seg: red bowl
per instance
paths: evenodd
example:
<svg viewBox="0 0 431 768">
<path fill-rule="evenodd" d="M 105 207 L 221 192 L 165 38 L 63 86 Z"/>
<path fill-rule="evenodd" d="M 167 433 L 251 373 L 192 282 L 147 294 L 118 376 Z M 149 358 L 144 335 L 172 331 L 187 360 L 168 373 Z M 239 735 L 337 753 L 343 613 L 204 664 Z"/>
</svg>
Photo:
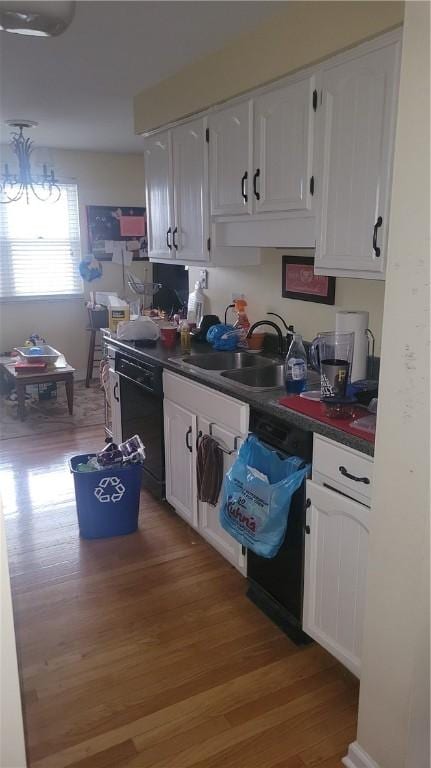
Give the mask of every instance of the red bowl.
<svg viewBox="0 0 431 768">
<path fill-rule="evenodd" d="M 166 347 L 170 348 L 176 346 L 177 334 L 177 327 L 161 327 L 160 330 L 160 336 L 162 344 Z"/>
</svg>

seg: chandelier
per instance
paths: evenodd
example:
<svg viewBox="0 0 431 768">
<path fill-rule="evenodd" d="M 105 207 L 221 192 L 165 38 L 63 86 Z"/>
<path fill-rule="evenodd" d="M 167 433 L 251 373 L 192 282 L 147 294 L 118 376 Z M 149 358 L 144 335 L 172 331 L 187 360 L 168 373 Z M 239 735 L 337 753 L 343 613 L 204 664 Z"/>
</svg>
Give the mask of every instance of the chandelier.
<svg viewBox="0 0 431 768">
<path fill-rule="evenodd" d="M 39 176 L 33 176 L 30 160 L 34 144 L 30 138 L 24 136 L 23 130 L 36 126 L 37 122 L 26 120 L 10 120 L 6 123 L 17 130 L 12 131 L 10 145 L 17 159 L 18 173 L 10 173 L 8 162 L 4 164 L 4 170 L 0 178 L 0 203 L 8 203 L 15 202 L 25 197 L 28 205 L 32 195 L 42 202 L 57 202 L 61 194 L 61 189 L 52 169 L 48 172 L 47 165 L 43 164 L 43 173 Z"/>
</svg>

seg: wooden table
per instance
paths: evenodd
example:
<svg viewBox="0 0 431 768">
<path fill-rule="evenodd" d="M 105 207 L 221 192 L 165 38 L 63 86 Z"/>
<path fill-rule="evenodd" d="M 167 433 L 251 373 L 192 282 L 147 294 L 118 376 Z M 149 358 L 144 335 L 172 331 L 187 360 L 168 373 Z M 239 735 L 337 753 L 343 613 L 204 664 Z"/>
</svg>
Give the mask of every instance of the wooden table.
<svg viewBox="0 0 431 768">
<path fill-rule="evenodd" d="M 7 375 L 8 378 L 12 379 L 17 392 L 18 416 L 22 422 L 25 418 L 26 414 L 25 405 L 25 393 L 27 385 L 64 381 L 65 385 L 69 414 L 73 415 L 74 368 L 67 364 L 62 367 L 55 365 L 41 373 L 23 373 L 17 374 L 14 365 L 13 358 L 0 358 L 0 366 Z"/>
</svg>

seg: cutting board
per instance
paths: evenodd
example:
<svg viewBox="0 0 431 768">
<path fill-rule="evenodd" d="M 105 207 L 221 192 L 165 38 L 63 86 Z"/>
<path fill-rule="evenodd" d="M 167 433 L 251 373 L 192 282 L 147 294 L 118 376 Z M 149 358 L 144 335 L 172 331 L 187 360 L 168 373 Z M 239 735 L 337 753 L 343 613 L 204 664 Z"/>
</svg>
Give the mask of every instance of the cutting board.
<svg viewBox="0 0 431 768">
<path fill-rule="evenodd" d="M 359 405 L 355 407 L 355 416 L 350 416 L 347 418 L 332 418 L 325 415 L 325 409 L 323 404 L 319 401 L 314 401 L 302 398 L 298 395 L 293 395 L 280 398 L 279 403 L 285 407 L 350 434 L 363 439 L 373 444 L 375 441 L 375 434 L 350 426 L 350 422 L 355 418 L 359 418 L 363 416 L 369 415 L 369 411 L 365 408 Z"/>
</svg>

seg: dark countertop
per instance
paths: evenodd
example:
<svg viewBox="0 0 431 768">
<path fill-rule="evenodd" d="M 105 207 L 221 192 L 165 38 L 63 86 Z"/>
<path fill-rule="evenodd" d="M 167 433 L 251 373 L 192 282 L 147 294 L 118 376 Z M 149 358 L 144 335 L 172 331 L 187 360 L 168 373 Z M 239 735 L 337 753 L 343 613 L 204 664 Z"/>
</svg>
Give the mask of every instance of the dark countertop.
<svg viewBox="0 0 431 768">
<path fill-rule="evenodd" d="M 108 329 L 102 329 L 103 336 L 121 350 L 141 359 L 151 362 L 158 362 L 166 369 L 247 403 L 256 410 L 273 416 L 283 422 L 326 437 L 359 451 L 370 456 L 374 456 L 374 444 L 305 415 L 296 412 L 278 403 L 279 398 L 286 394 L 284 388 L 261 391 L 250 389 L 246 389 L 231 380 L 221 377 L 219 372 L 210 371 L 189 365 L 182 360 L 188 356 L 181 352 L 179 340 L 175 348 L 168 349 L 159 342 L 153 347 L 144 347 L 134 342 L 116 340 L 115 336 Z M 192 354 L 208 353 L 213 350 L 209 344 L 195 342 L 192 347 Z"/>
</svg>

